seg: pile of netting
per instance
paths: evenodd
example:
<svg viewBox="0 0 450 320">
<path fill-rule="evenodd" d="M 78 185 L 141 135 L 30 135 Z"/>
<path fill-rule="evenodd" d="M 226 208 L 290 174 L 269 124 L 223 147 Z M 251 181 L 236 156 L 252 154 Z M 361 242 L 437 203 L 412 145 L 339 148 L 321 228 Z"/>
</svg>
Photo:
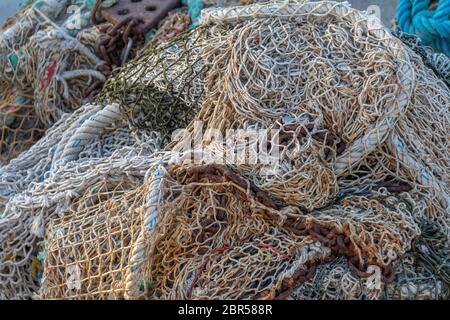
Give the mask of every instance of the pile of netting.
<svg viewBox="0 0 450 320">
<path fill-rule="evenodd" d="M 70 114 L 64 114 L 37 144 L 0 169 L 0 299 L 42 298 L 47 299 L 448 299 L 450 292 L 449 164 L 450 92 L 441 69 L 428 67 L 430 60 L 395 37 L 373 17 L 337 2 L 282 1 L 236 7 L 204 9 L 198 26 L 146 50 L 107 80 L 95 104 L 88 104 Z"/>
<path fill-rule="evenodd" d="M 192 22 L 187 7 L 176 8 L 142 39 L 133 39 L 131 28 L 112 24 L 98 17 L 100 9 L 115 5 L 118 1 L 84 0 L 36 0 L 9 19 L 0 30 L 0 163 L 5 164 L 27 150 L 42 137 L 45 131 L 61 118 L 63 113 L 72 112 L 92 100 L 114 68 L 134 57 L 139 49 L 145 46 L 154 46 L 167 40 L 188 28 Z M 205 1 L 204 6 L 230 5 L 239 1 Z"/>
<path fill-rule="evenodd" d="M 0 132 L 0 162 L 7 163 L 40 139 L 44 131 L 59 119 L 66 112 L 72 112 L 81 106 L 98 86 L 105 81 L 105 62 L 95 55 L 95 43 L 103 36 L 97 27 L 84 28 L 72 36 L 68 30 L 54 22 L 60 20 L 70 3 L 66 1 L 58 1 L 36 2 L 36 4 L 21 11 L 0 30 Z"/>
<path fill-rule="evenodd" d="M 0 220 L 0 229 L 2 241 L 0 252 L 1 286 L 0 292 L 4 299 L 31 297 L 39 288 L 42 275 L 42 263 L 45 259 L 45 255 L 39 251 L 43 244 L 42 240 L 47 231 L 47 223 L 57 218 L 67 215 L 73 208 L 72 203 L 80 198 L 80 204 L 75 208 L 77 214 L 83 211 L 81 203 L 93 205 L 104 200 L 116 197 L 142 183 L 145 174 L 151 165 L 150 156 L 159 148 L 157 133 L 142 130 L 134 134 L 127 129 L 117 105 L 113 104 L 108 106 L 86 105 L 71 114 L 67 114 L 50 129 L 45 136 L 27 151 L 0 169 L 2 178 L 0 185 L 2 214 Z"/>
<path fill-rule="evenodd" d="M 424 62 L 428 67 L 432 69 L 446 82 L 449 87 L 450 85 L 450 61 L 449 57 L 442 53 L 435 52 L 431 47 L 424 46 L 420 38 L 415 35 L 406 33 L 401 31 L 397 26 L 393 31 L 393 34 L 399 38 L 407 45 L 418 54 L 419 54 Z"/>
</svg>

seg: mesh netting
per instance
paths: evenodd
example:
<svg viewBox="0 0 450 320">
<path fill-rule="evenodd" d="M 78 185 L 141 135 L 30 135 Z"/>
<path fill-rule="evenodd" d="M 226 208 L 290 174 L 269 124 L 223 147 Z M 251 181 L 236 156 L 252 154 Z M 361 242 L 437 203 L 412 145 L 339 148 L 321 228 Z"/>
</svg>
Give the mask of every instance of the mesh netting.
<svg viewBox="0 0 450 320">
<path fill-rule="evenodd" d="M 7 98 L 1 99 L 2 103 L 0 107 L 0 128 L 1 132 L 0 139 L 0 163 L 6 163 L 17 156 L 22 152 L 26 150 L 34 144 L 34 142 L 41 138 L 44 133 L 44 126 L 38 117 L 36 116 L 30 97 L 22 94 L 14 94 Z"/>
<path fill-rule="evenodd" d="M 116 102 L 123 107 L 124 112 L 133 128 L 145 128 L 161 132 L 163 144 L 167 144 L 170 140 L 171 135 L 175 130 L 186 127 L 197 113 L 204 90 L 203 80 L 207 70 L 203 56 L 203 43 L 205 39 L 206 33 L 197 31 L 207 29 L 186 30 L 189 22 L 186 10 L 181 9 L 161 22 L 159 28 L 146 48 L 140 52 L 139 57 L 116 72 L 114 77 L 108 79 L 101 93 L 97 98 L 97 103 L 109 103 Z M 240 1 L 204 1 L 205 7 L 218 6 L 229 6 Z M 256 1 L 243 1 L 249 3 Z"/>
<path fill-rule="evenodd" d="M 5 298 L 28 298 L 39 289 L 39 279 L 37 270 L 43 261 L 38 259 L 39 248 L 43 245 L 39 243 L 45 233 L 45 224 L 53 218 L 64 215 L 69 210 L 71 203 L 86 193 L 99 200 L 98 192 L 107 192 L 100 188 L 102 184 L 106 188 L 117 185 L 125 187 L 127 182 L 142 183 L 145 173 L 151 164 L 148 158 L 158 147 L 158 138 L 155 133 L 142 131 L 134 134 L 124 129 L 124 124 L 116 105 L 102 107 L 94 105 L 87 105 L 60 120 L 39 142 L 6 166 L 0 168 L 3 179 L 0 187 L 2 192 L 2 213 L 0 221 L 0 232 L 2 240 L 0 251 L 0 290 Z M 100 183 L 99 190 L 93 187 Z"/>
<path fill-rule="evenodd" d="M 436 52 L 430 47 L 423 45 L 419 37 L 415 35 L 402 32 L 398 26 L 393 30 L 393 34 L 402 40 L 404 43 L 418 54 L 420 55 L 424 62 L 428 67 L 432 69 L 450 86 L 450 58 L 444 54 Z"/>
<path fill-rule="evenodd" d="M 203 24 L 186 42 L 180 37 L 171 47 L 178 57 L 198 52 L 207 71 L 201 82 L 192 82 L 191 86 L 199 89 L 204 82 L 204 92 L 197 90 L 181 98 L 185 101 L 198 101 L 202 104 L 196 119 L 202 121 L 205 129 L 217 129 L 225 133 L 226 129 L 272 128 L 274 122 L 283 127 L 286 154 L 281 153 L 282 171 L 271 178 L 260 174 L 258 166 L 236 166 L 239 172 L 253 181 L 256 186 L 273 195 L 277 204 L 293 204 L 309 210 L 320 208 L 335 198 L 337 191 L 345 194 L 385 188 L 394 193 L 409 192 L 412 198 L 424 200 L 423 211 L 408 216 L 412 232 L 408 237 L 407 246 L 397 250 L 396 256 L 403 256 L 409 249 L 411 239 L 420 233 L 418 226 L 423 218 L 431 222 L 448 235 L 448 136 L 446 130 L 449 122 L 447 106 L 450 102 L 449 89 L 420 59 L 376 22 L 339 4 L 325 2 L 317 4 L 306 3 L 259 5 L 234 9 L 204 11 Z M 202 145 L 211 153 L 221 147 L 206 138 Z M 200 49 L 192 46 L 192 38 L 204 39 Z M 393 252 L 384 251 L 379 257 L 386 260 Z M 442 265 L 442 255 L 432 263 Z M 195 121 L 187 127 L 193 133 Z M 289 188 L 289 181 L 298 188 Z M 337 186 L 333 188 L 333 181 L 337 181 Z"/>
<path fill-rule="evenodd" d="M 0 198 L 3 211 L 0 220 L 0 287 L 1 298 L 30 298 L 40 287 L 40 275 L 44 267 L 41 295 L 46 298 L 267 299 L 368 299 L 447 298 L 449 291 L 448 248 L 450 230 L 449 209 L 449 120 L 450 90 L 441 77 L 425 64 L 423 58 L 390 34 L 376 19 L 338 2 L 283 1 L 264 4 L 203 10 L 200 26 L 147 49 L 108 80 L 95 105 L 87 105 L 70 115 L 66 114 L 36 145 L 0 169 Z M 266 149 L 279 151 L 276 170 L 267 175 L 264 164 L 245 161 L 237 150 L 252 146 L 255 138 L 233 141 L 231 149 L 223 145 L 215 134 L 226 136 L 228 130 L 265 130 L 270 133 L 262 144 Z M 199 145 L 193 146 L 179 133 L 170 144 L 170 136 L 178 129 L 195 136 L 199 124 L 206 132 Z M 197 152 L 206 156 L 200 164 L 193 164 L 190 157 Z M 166 151 L 155 154 L 159 141 Z"/>
<path fill-rule="evenodd" d="M 411 240 L 420 233 L 412 216 L 419 213 L 416 204 L 409 198 L 401 200 L 386 193 L 379 193 L 366 196 L 350 196 L 324 210 L 306 214 L 293 207 L 286 207 L 281 210 L 274 209 L 268 194 L 237 175 L 229 168 L 217 164 L 193 167 L 175 166 L 167 175 L 161 191 L 163 201 L 153 205 L 159 216 L 156 228 L 148 235 L 148 246 L 144 260 L 136 265 L 142 265 L 138 283 L 144 282 L 148 284 L 142 292 L 136 289 L 134 298 L 142 295 L 148 298 L 170 299 L 212 299 L 287 298 L 293 291 L 296 284 L 310 279 L 314 274 L 316 264 L 333 260 L 339 256 L 347 258 L 356 277 L 366 277 L 370 266 L 379 270 L 380 279 L 386 283 L 392 282 L 395 274 L 393 269 L 398 260 L 411 246 Z"/>
<path fill-rule="evenodd" d="M 179 40 L 177 57 L 198 53 L 208 70 L 203 81 L 205 89 L 203 96 L 198 89 L 184 97 L 184 101 L 197 101 L 200 95 L 202 104 L 196 119 L 202 122 L 204 129 L 218 129 L 224 134 L 227 129 L 274 128 L 273 122 L 281 120 L 287 134 L 283 139 L 294 151 L 281 154 L 281 171 L 269 181 L 259 173 L 255 165 L 247 176 L 263 189 L 284 196 L 283 200 L 308 198 L 311 203 L 302 205 L 309 209 L 320 207 L 335 195 L 337 189 L 344 191 L 360 188 L 374 189 L 384 186 L 397 191 L 409 191 L 427 201 L 426 217 L 441 225 L 443 230 L 448 233 L 448 149 L 447 128 L 449 122 L 447 106 L 450 100 L 449 90 L 441 80 L 423 64 L 421 59 L 390 34 L 375 20 L 343 5 L 329 2 L 301 3 L 256 5 L 241 8 L 204 11 L 203 29 L 197 29 L 189 39 L 203 39 L 203 46 L 189 47 L 190 41 Z M 218 148 L 206 138 L 203 146 L 210 149 Z M 288 187 L 290 180 L 300 187 L 293 190 Z M 192 82 L 193 88 L 200 88 L 200 83 Z M 324 182 L 327 188 L 321 187 L 316 181 Z M 314 201 L 311 191 L 321 200 Z M 193 132 L 194 122 L 187 129 Z M 335 179 L 339 188 L 332 186 Z M 304 192 L 300 180 L 306 186 Z M 298 197 L 303 191 L 306 196 Z"/>
<path fill-rule="evenodd" d="M 393 283 L 377 287 L 370 287 L 368 279 L 359 277 L 354 273 L 343 258 L 339 258 L 329 263 L 318 266 L 316 273 L 312 279 L 298 286 L 292 293 L 291 298 L 297 300 L 360 300 L 364 299 L 401 300 L 407 300 L 416 299 L 425 300 L 448 299 L 449 295 L 449 291 L 448 286 L 433 274 L 415 267 L 411 257 L 403 257 L 402 261 L 396 271 L 396 279 Z"/>
<path fill-rule="evenodd" d="M 201 58 L 188 51 L 180 53 L 181 48 L 174 46 L 171 40 L 167 44 L 163 44 L 156 48 L 147 49 L 144 54 L 118 71 L 117 75 L 107 81 L 102 92 L 98 98 L 98 102 L 110 101 L 120 103 L 131 125 L 138 128 L 150 128 L 161 133 L 163 141 L 168 142 L 172 132 L 187 125 L 195 115 L 198 104 L 197 100 L 201 96 L 201 92 L 195 92 L 201 89 L 201 84 L 196 84 L 201 81 L 205 69 L 201 62 Z M 190 36 L 192 31 L 180 35 L 186 41 L 194 46 L 198 36 Z M 191 100 L 182 100 L 180 94 L 194 93 L 194 96 L 190 96 Z"/>
<path fill-rule="evenodd" d="M 64 112 L 71 112 L 80 107 L 105 80 L 103 70 L 104 62 L 94 54 L 95 43 L 102 37 L 102 33 L 95 27 L 83 30 L 74 37 L 70 36 L 65 30 L 53 23 L 47 15 L 35 8 L 29 8 L 19 13 L 15 23 L 0 32 L 0 87 L 2 104 L 10 104 L 14 102 L 8 100 L 8 96 L 3 96 L 3 91 L 10 96 L 10 92 L 19 91 L 18 95 L 9 99 L 16 99 L 25 96 L 27 100 L 21 112 L 15 115 L 13 111 L 10 117 L 15 116 L 18 124 L 13 128 L 4 123 L 0 129 L 5 133 L 0 141 L 2 145 L 2 162 L 7 163 L 22 151 L 28 148 L 39 139 L 40 135 L 35 133 L 47 128 L 60 119 Z M 20 120 L 25 112 L 29 119 L 25 125 Z M 21 135 L 16 134 L 17 130 L 22 130 Z"/>
<path fill-rule="evenodd" d="M 145 198 L 145 188 L 137 187 L 136 181 L 129 181 L 121 178 L 116 181 L 111 180 L 94 184 L 90 190 L 71 204 L 70 209 L 63 217 L 54 219 L 45 227 L 48 231 L 44 246 L 45 260 L 43 279 L 41 290 L 41 298 L 116 299 L 124 298 L 126 275 L 130 266 L 130 257 L 131 249 L 140 233 L 142 224 L 142 210 L 138 210 Z"/>
</svg>

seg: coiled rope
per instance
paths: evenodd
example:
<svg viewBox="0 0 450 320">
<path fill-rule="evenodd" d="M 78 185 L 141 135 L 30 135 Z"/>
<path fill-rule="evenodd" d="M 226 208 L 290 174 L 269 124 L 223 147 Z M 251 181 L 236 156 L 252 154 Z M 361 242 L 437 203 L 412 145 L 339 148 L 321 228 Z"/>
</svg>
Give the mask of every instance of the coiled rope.
<svg viewBox="0 0 450 320">
<path fill-rule="evenodd" d="M 422 40 L 425 45 L 429 45 L 441 52 L 450 55 L 450 0 L 439 0 L 435 8 L 432 7 L 437 2 L 430 0 L 400 0 L 397 9 L 397 18 L 400 28 L 405 32 L 418 35 Z"/>
</svg>

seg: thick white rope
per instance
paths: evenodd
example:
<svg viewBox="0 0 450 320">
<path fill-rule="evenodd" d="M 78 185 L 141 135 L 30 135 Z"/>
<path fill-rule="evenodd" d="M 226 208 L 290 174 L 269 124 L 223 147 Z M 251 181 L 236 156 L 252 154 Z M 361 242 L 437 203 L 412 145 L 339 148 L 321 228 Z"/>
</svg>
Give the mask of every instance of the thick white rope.
<svg viewBox="0 0 450 320">
<path fill-rule="evenodd" d="M 159 214 L 158 209 L 159 205 L 163 202 L 162 190 L 164 186 L 163 176 L 165 171 L 163 166 L 160 164 L 154 171 L 151 176 L 151 181 L 149 187 L 149 193 L 146 199 L 146 201 L 148 208 L 145 213 L 144 218 L 143 228 L 132 250 L 129 263 L 130 267 L 127 271 L 125 278 L 126 279 L 125 292 L 125 299 L 131 299 L 135 298 L 139 295 L 140 289 L 140 285 L 142 281 L 142 267 L 146 260 L 146 254 L 148 245 L 147 238 L 148 233 L 155 229 L 158 219 Z"/>
<path fill-rule="evenodd" d="M 91 140 L 102 135 L 108 127 L 110 127 L 116 121 L 122 119 L 122 114 L 120 111 L 118 104 L 111 104 L 102 109 L 92 116 L 85 122 L 81 126 L 70 139 L 62 152 L 61 159 L 65 162 L 76 160 L 79 154 L 89 142 Z"/>
</svg>

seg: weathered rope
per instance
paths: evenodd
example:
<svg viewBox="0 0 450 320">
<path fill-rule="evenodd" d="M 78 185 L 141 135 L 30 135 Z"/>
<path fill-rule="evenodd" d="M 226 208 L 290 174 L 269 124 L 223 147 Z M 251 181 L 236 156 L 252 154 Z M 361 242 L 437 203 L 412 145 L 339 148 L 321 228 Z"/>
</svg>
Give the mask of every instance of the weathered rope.
<svg viewBox="0 0 450 320">
<path fill-rule="evenodd" d="M 77 159 L 79 154 L 90 141 L 96 137 L 101 136 L 104 132 L 106 128 L 112 126 L 114 122 L 121 119 L 122 115 L 117 104 L 113 104 L 107 106 L 99 111 L 82 124 L 71 137 L 64 149 L 61 156 L 62 160 L 67 162 Z"/>
<path fill-rule="evenodd" d="M 397 10 L 397 18 L 400 28 L 405 32 L 418 35 L 420 37 L 424 44 L 432 46 L 437 50 L 450 56 L 450 0 L 438 0 L 435 9 L 430 9 L 430 4 L 435 1 L 429 0 L 399 0 Z"/>
</svg>

